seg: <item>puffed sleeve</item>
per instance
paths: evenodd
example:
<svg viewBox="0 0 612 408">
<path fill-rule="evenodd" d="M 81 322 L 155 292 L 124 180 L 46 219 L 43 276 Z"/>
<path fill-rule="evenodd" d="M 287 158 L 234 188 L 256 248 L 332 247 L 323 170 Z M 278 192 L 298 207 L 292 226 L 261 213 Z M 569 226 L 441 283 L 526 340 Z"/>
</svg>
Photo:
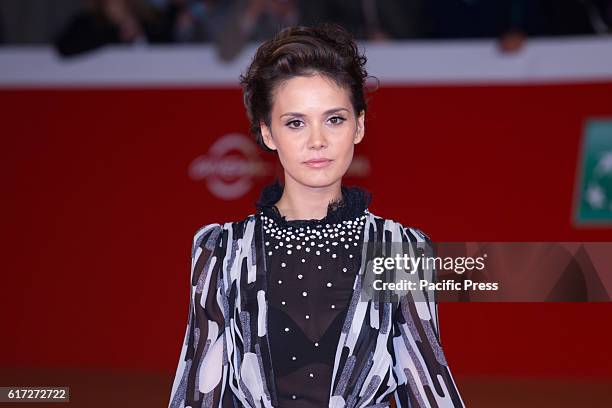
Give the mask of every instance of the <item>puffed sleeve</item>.
<svg viewBox="0 0 612 408">
<path fill-rule="evenodd" d="M 440 341 L 436 299 L 434 291 L 424 291 L 418 292 L 418 299 L 414 300 L 413 293 L 410 291 L 403 296 L 394 315 L 393 324 L 393 343 L 395 363 L 394 371 L 398 379 L 398 386 L 395 392 L 397 408 L 408 407 L 465 407 L 458 390 L 447 362 Z M 430 239 L 421 231 L 415 228 L 401 226 L 403 242 L 412 242 L 431 243 Z M 431 282 L 435 281 L 435 268 L 419 268 L 419 279 L 425 279 Z"/>
<path fill-rule="evenodd" d="M 192 407 L 218 407 L 226 392 L 225 387 L 226 371 L 224 367 L 224 317 L 222 311 L 222 301 L 223 291 L 219 289 L 222 267 L 222 227 L 218 224 L 210 224 L 202 227 L 195 233 L 191 254 L 190 301 L 187 326 L 168 406 L 173 408 Z"/>
</svg>

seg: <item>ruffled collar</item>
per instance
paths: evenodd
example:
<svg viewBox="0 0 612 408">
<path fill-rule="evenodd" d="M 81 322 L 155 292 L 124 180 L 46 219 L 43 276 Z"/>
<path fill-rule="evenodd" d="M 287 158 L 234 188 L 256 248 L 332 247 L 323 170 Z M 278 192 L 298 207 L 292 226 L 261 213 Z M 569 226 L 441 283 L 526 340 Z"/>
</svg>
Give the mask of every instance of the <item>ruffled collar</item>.
<svg viewBox="0 0 612 408">
<path fill-rule="evenodd" d="M 274 182 L 264 187 L 256 204 L 256 207 L 259 212 L 273 219 L 280 227 L 295 226 L 299 227 L 306 226 L 311 226 L 319 224 L 335 224 L 347 220 L 354 219 L 362 215 L 367 210 L 372 198 L 371 193 L 363 188 L 355 186 L 341 186 L 342 198 L 329 202 L 326 216 L 321 219 L 293 220 L 286 220 L 285 216 L 281 215 L 275 204 L 281 198 L 284 187 L 277 177 Z"/>
</svg>

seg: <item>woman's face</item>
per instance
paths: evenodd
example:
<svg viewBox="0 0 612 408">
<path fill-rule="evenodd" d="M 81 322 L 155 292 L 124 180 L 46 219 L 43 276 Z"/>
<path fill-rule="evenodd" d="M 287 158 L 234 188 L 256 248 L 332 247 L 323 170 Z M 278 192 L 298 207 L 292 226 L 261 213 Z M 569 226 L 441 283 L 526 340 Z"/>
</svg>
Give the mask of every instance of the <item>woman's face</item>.
<svg viewBox="0 0 612 408">
<path fill-rule="evenodd" d="M 292 78 L 280 84 L 274 92 L 270 127 L 266 126 L 263 120 L 260 124 L 264 142 L 270 148 L 276 150 L 285 172 L 285 183 L 289 182 L 289 178 L 303 185 L 311 187 L 323 187 L 331 185 L 340 180 L 348 169 L 353 157 L 354 145 L 360 142 L 364 136 L 364 111 L 357 118 L 350 101 L 349 90 L 338 86 L 330 79 L 319 74 L 309 76 L 301 76 Z"/>
</svg>

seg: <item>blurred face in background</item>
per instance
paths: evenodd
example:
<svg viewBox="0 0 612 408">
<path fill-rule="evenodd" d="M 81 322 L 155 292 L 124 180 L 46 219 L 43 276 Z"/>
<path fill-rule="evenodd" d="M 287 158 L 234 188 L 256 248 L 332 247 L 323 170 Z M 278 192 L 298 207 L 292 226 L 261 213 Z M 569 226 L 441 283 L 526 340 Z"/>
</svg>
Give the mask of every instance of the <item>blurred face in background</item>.
<svg viewBox="0 0 612 408">
<path fill-rule="evenodd" d="M 264 122 L 260 123 L 263 140 L 269 148 L 276 150 L 285 173 L 285 183 L 296 182 L 312 188 L 329 186 L 341 180 L 351 163 L 355 144 L 359 143 L 364 136 L 364 111 L 357 117 L 350 100 L 350 90 L 339 86 L 326 76 L 316 74 L 309 76 L 299 76 L 280 83 L 273 92 L 273 101 L 270 119 L 270 128 Z"/>
</svg>

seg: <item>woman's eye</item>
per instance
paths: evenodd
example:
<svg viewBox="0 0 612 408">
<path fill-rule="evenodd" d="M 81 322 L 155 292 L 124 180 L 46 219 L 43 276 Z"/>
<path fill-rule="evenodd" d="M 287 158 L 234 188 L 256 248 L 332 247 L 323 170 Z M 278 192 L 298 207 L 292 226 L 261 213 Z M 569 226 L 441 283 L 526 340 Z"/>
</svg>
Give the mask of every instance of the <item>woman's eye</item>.
<svg viewBox="0 0 612 408">
<path fill-rule="evenodd" d="M 292 120 L 287 123 L 287 127 L 288 126 L 291 128 L 297 128 L 301 122 L 300 120 Z M 294 126 L 292 126 L 292 124 L 297 124 Z"/>
<path fill-rule="evenodd" d="M 334 116 L 329 119 L 334 125 L 339 124 L 345 121 L 346 119 L 342 117 L 338 116 Z"/>
</svg>

